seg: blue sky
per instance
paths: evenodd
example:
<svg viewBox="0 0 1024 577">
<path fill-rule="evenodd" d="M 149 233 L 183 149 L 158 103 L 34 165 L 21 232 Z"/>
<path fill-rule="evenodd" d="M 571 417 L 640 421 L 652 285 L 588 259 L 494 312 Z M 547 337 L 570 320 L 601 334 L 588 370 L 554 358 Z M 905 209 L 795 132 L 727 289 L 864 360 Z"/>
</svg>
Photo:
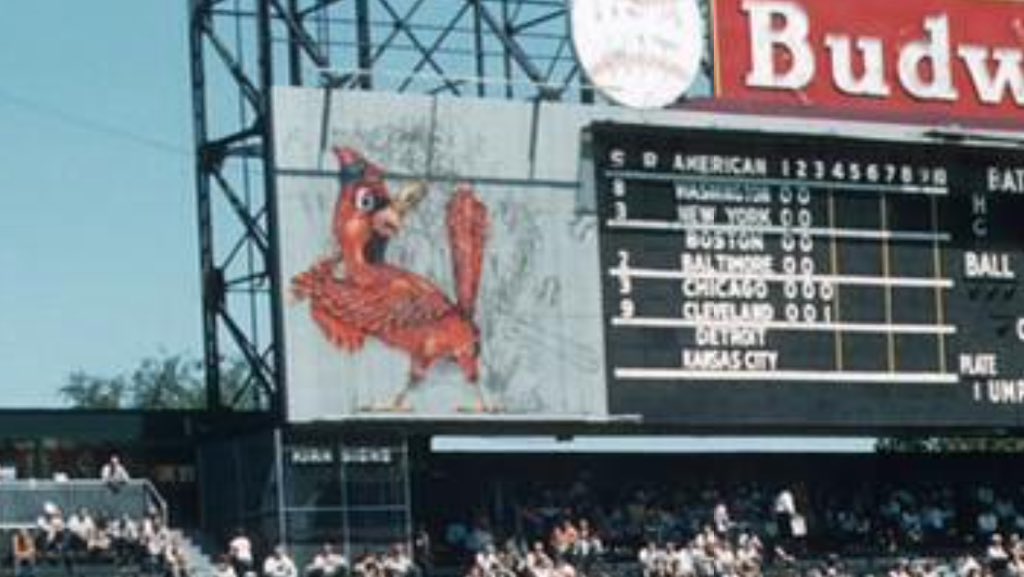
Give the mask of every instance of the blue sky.
<svg viewBox="0 0 1024 577">
<path fill-rule="evenodd" d="M 0 27 L 0 242 L 0 371 L 0 406 L 58 406 L 56 391 L 72 370 L 109 374 L 129 371 L 146 355 L 182 352 L 197 356 L 201 348 L 198 267 L 191 144 L 192 132 L 185 0 L 68 0 L 4 3 Z"/>
</svg>

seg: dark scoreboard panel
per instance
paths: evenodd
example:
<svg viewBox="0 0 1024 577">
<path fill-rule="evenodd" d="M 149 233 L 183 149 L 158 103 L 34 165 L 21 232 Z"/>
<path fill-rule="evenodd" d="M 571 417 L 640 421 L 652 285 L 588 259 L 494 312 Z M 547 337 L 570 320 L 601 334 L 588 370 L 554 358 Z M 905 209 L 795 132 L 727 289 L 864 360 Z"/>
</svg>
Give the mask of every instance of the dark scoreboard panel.
<svg viewBox="0 0 1024 577">
<path fill-rule="evenodd" d="M 645 422 L 702 426 L 757 425 L 791 427 L 1015 427 L 1021 424 L 1024 404 L 1024 230 L 1024 154 L 1013 149 L 808 135 L 597 124 L 591 127 L 595 165 L 610 412 L 642 415 Z"/>
</svg>

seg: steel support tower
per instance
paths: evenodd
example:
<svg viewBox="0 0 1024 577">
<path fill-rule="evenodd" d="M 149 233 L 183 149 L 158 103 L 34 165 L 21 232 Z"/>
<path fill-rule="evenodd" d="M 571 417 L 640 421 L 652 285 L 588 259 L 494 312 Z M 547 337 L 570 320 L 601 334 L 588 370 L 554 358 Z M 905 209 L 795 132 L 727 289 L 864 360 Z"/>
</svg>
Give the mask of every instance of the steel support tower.
<svg viewBox="0 0 1024 577">
<path fill-rule="evenodd" d="M 207 402 L 210 410 L 270 410 L 283 415 L 281 311 L 276 242 L 274 131 L 271 111 L 273 86 L 298 86 L 353 90 L 375 90 L 492 98 L 591 102 L 593 97 L 572 56 L 565 0 L 189 0 L 189 27 L 195 135 L 195 157 Z M 242 385 L 225 388 L 227 381 Z"/>
</svg>

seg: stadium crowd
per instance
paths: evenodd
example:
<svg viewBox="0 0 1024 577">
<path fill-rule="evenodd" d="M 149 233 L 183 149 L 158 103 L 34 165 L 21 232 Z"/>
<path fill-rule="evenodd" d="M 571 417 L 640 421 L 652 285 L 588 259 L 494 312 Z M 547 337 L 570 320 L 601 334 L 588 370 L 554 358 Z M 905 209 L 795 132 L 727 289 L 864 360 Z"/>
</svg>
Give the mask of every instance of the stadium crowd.
<svg viewBox="0 0 1024 577">
<path fill-rule="evenodd" d="M 185 577 L 188 573 L 188 564 L 183 550 L 180 536 L 171 533 L 155 510 L 141 519 L 134 519 L 126 515 L 117 517 L 83 508 L 67 513 L 54 504 L 47 502 L 33 527 L 16 530 L 11 537 L 11 548 L 16 575 L 33 575 L 38 564 L 62 565 L 67 575 L 74 575 L 78 566 L 99 563 L 111 564 L 119 570 L 131 568 L 137 574 Z"/>
<path fill-rule="evenodd" d="M 672 485 L 657 481 L 601 484 L 585 474 L 567 483 L 533 482 L 511 490 L 499 507 L 479 508 L 440 527 L 440 548 L 433 547 L 429 530 L 418 530 L 411 546 L 396 543 L 385 551 L 367 552 L 351 560 L 333 543 L 325 543 L 301 565 L 280 544 L 263 555 L 242 529 L 236 532 L 215 564 L 215 577 L 418 577 L 435 574 L 435 549 L 448 550 L 449 560 L 465 567 L 465 577 L 756 577 L 766 576 L 841 577 L 867 574 L 889 577 L 1024 577 L 1024 486 L 934 481 L 883 485 L 816 488 L 811 484 L 700 483 Z M 169 531 L 155 510 L 140 520 L 83 509 L 67 512 L 47 502 L 33 527 L 18 530 L 10 538 L 16 575 L 31 575 L 37 563 L 61 564 L 70 576 L 81 565 L 97 561 L 111 563 L 120 574 L 179 577 L 192 574 L 180 536 Z M 128 476 L 112 467 L 103 477 L 116 492 Z M 882 560 L 865 569 L 864 559 Z"/>
<path fill-rule="evenodd" d="M 469 577 L 573 577 L 611 574 L 610 565 L 637 565 L 644 577 L 756 577 L 769 571 L 825 577 L 851 573 L 864 574 L 865 569 L 852 569 L 846 559 L 888 559 L 887 577 L 1024 577 L 1024 488 L 933 482 L 841 490 L 757 485 L 749 483 L 706 485 L 667 489 L 650 482 L 603 492 L 585 476 L 563 485 L 535 483 L 510 498 L 503 515 L 487 516 L 479 509 L 466 520 L 458 519 L 443 527 L 445 544 L 464 558 L 474 560 Z M 493 520 L 503 516 L 505 524 Z"/>
<path fill-rule="evenodd" d="M 366 552 L 352 562 L 331 543 L 324 543 L 301 570 L 283 545 L 279 544 L 265 557 L 262 564 L 258 564 L 252 541 L 243 530 L 239 529 L 229 543 L 226 551 L 217 558 L 214 577 L 297 577 L 301 575 L 305 577 L 419 577 L 422 573 L 404 544 L 400 543 L 394 545 L 385 552 Z"/>
</svg>

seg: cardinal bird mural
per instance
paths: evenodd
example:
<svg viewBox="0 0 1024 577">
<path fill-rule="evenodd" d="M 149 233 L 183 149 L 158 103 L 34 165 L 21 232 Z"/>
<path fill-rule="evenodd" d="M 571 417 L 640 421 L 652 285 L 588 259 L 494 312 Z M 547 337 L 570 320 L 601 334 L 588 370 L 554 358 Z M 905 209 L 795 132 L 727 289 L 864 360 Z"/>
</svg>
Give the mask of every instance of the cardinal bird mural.
<svg viewBox="0 0 1024 577">
<path fill-rule="evenodd" d="M 432 367 L 445 360 L 456 363 L 475 394 L 477 411 L 490 411 L 478 382 L 480 377 L 480 332 L 473 318 L 483 270 L 483 255 L 490 224 L 486 207 L 467 183 L 458 185 L 447 207 L 446 222 L 456 290 L 451 298 L 430 279 L 385 261 L 388 240 L 400 234 L 406 218 L 428 191 L 422 181 L 407 186 L 392 199 L 383 177 L 383 170 L 349 147 L 334 149 L 341 173 L 341 189 L 334 209 L 332 227 L 333 253 L 291 279 L 292 295 L 300 302 L 308 301 L 311 318 L 328 341 L 342 351 L 356 355 L 370 338 L 408 354 L 410 361 L 408 382 L 386 409 L 409 410 L 407 394 L 425 379 Z"/>
</svg>

